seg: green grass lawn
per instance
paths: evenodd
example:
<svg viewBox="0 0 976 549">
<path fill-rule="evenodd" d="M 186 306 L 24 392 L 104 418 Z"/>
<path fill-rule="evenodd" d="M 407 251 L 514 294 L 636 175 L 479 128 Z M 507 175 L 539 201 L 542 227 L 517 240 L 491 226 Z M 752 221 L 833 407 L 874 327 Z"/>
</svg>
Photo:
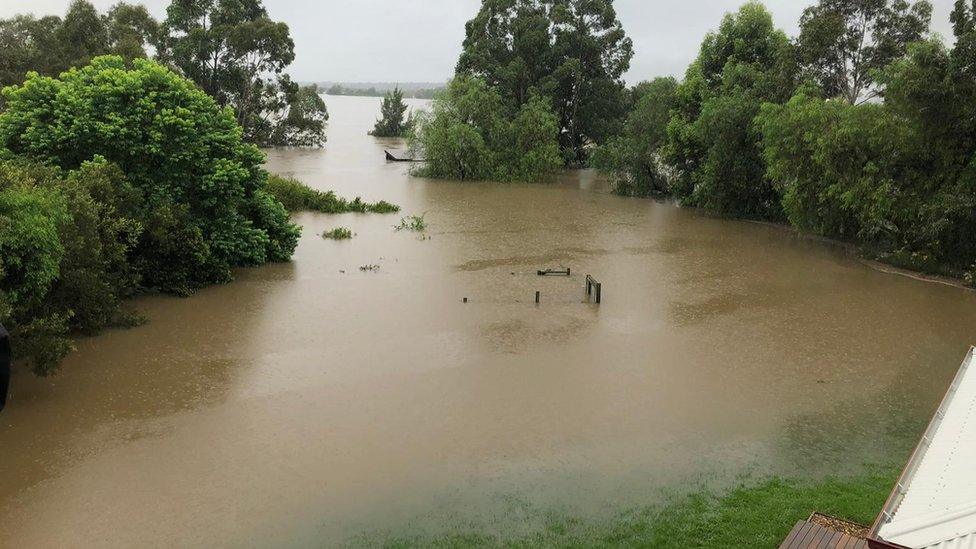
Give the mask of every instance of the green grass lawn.
<svg viewBox="0 0 976 549">
<path fill-rule="evenodd" d="M 514 547 L 573 547 L 754 548 L 777 547 L 798 520 L 806 519 L 814 510 L 864 524 L 870 524 L 882 507 L 898 474 L 895 467 L 875 468 L 860 476 L 832 478 L 816 481 L 774 478 L 742 484 L 724 493 L 716 495 L 700 492 L 678 498 L 664 506 L 635 509 L 604 522 L 593 522 L 577 517 L 548 517 L 542 530 L 517 539 L 506 539 L 477 532 L 458 531 L 433 537 L 404 537 L 369 542 L 390 547 L 478 547 L 491 546 Z"/>
</svg>

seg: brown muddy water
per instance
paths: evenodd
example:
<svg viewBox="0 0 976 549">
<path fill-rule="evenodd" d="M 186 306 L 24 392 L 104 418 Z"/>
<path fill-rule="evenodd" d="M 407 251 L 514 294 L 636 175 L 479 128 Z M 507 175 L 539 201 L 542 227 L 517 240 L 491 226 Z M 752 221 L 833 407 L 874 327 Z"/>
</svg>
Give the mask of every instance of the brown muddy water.
<svg viewBox="0 0 976 549">
<path fill-rule="evenodd" d="M 203 290 L 191 298 L 144 297 L 133 304 L 151 320 L 144 326 L 80 340 L 59 376 L 41 381 L 17 370 L 9 408 L 0 415 L 0 546 L 320 546 L 419 532 L 462 532 L 469 528 L 509 535 L 532 530 L 551 514 L 604 518 L 702 483 L 720 484 L 744 475 L 817 475 L 856 472 L 869 463 L 904 460 L 971 343 L 976 342 L 976 294 L 879 272 L 825 244 L 802 240 L 779 228 L 714 218 L 653 201 L 617 197 L 591 172 L 570 172 L 552 184 L 453 183 L 410 178 L 405 165 L 384 162 L 384 142 L 365 135 L 379 109 L 379 99 L 330 97 L 329 143 L 324 150 L 269 150 L 269 168 L 345 196 L 399 202 L 405 215 L 426 213 L 430 239 L 392 230 L 400 215 L 298 215 L 305 232 L 292 263 L 238 271 L 235 283 Z M 603 304 L 582 303 L 584 276 L 589 272 L 603 283 Z M 321 231 L 346 225 L 357 234 L 351 241 L 323 240 Z M 537 268 L 571 266 L 571 278 L 537 278 Z"/>
</svg>

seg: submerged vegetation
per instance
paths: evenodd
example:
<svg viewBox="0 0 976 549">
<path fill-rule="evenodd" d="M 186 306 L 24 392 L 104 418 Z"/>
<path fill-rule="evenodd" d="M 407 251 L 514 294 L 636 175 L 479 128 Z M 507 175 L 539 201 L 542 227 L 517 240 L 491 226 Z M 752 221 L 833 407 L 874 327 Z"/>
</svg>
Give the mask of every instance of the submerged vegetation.
<svg viewBox="0 0 976 549">
<path fill-rule="evenodd" d="M 291 212 L 304 211 L 313 211 L 332 214 L 347 213 L 395 213 L 400 211 L 399 206 L 383 201 L 372 203 L 363 202 L 359 196 L 351 201 L 339 197 L 332 191 L 322 191 L 311 188 L 296 179 L 272 174 L 267 179 L 265 189 Z"/>
<path fill-rule="evenodd" d="M 413 125 L 412 115 L 407 114 L 408 107 L 403 100 L 403 93 L 398 86 L 391 91 L 384 95 L 381 107 L 381 117 L 376 123 L 370 134 L 376 137 L 403 137 L 408 134 Z"/>
<path fill-rule="evenodd" d="M 425 218 L 426 213 L 418 216 L 416 215 L 409 216 L 405 218 L 401 218 L 399 225 L 394 226 L 395 230 L 399 231 L 406 230 L 414 232 L 422 232 L 426 230 L 427 226 Z"/>
<path fill-rule="evenodd" d="M 699 55 L 679 84 L 663 78 L 634 87 L 635 104 L 620 136 L 599 149 L 594 164 L 614 176 L 620 194 L 676 197 L 681 203 L 739 217 L 784 222 L 806 231 L 859 244 L 868 255 L 904 267 L 957 277 L 971 283 L 976 277 L 976 189 L 973 166 L 976 149 L 976 75 L 972 70 L 976 40 L 976 5 L 957 0 L 952 16 L 955 45 L 950 48 L 927 34 L 932 8 L 929 2 L 821 0 L 803 12 L 798 39 L 792 40 L 774 28 L 770 14 L 756 1 L 725 17 L 719 29 L 705 38 Z"/>
<path fill-rule="evenodd" d="M 104 56 L 55 78 L 33 74 L 21 85 L 3 89 L 4 108 L 0 115 L 0 321 L 10 330 L 15 357 L 25 360 L 37 375 L 51 374 L 72 347 L 71 334 L 93 334 L 108 326 L 131 325 L 138 319 L 121 311 L 121 300 L 143 290 L 187 295 L 204 286 L 230 281 L 232 268 L 290 260 L 301 230 L 289 220 L 288 209 L 314 209 L 327 212 L 396 212 L 400 208 L 386 202 L 349 201 L 267 173 L 262 167 L 264 156 L 255 146 L 245 143 L 235 115 L 189 81 L 152 60 Z"/>
<path fill-rule="evenodd" d="M 33 75 L 22 85 L 4 89 L 5 109 L 0 115 L 0 154 L 6 158 L 0 176 L 0 263 L 0 318 L 11 331 L 16 355 L 28 359 L 37 374 L 50 373 L 70 348 L 69 331 L 92 333 L 117 321 L 119 299 L 141 288 L 186 295 L 203 286 L 231 280 L 231 267 L 289 260 L 301 230 L 290 222 L 284 206 L 264 190 L 267 173 L 260 167 L 264 156 L 252 145 L 245 144 L 231 112 L 219 108 L 213 99 L 183 78 L 150 60 L 135 60 L 130 69 L 120 56 L 96 57 L 89 66 L 64 73 L 60 79 Z"/>
<path fill-rule="evenodd" d="M 451 534 L 406 536 L 394 535 L 382 541 L 365 536 L 360 541 L 367 545 L 383 545 L 387 547 L 536 547 L 646 547 L 683 549 L 688 547 L 723 549 L 732 548 L 775 548 L 782 542 L 797 521 L 807 519 L 813 511 L 818 511 L 865 525 L 871 524 L 887 497 L 897 475 L 895 468 L 875 468 L 860 476 L 827 478 L 818 481 L 776 478 L 747 482 L 718 495 L 704 489 L 690 495 L 673 497 L 669 504 L 634 509 L 602 521 L 536 510 L 543 525 L 537 532 L 511 537 L 483 533 L 477 525 L 466 529 L 453 526 Z"/>
<path fill-rule="evenodd" d="M 461 180 L 536 181 L 546 178 L 562 166 L 557 140 L 558 120 L 546 98 L 535 97 L 517 109 L 506 103 L 500 94 L 477 77 L 458 77 L 448 84 L 448 89 L 435 100 L 432 111 L 420 113 L 416 118 L 417 125 L 412 146 L 422 150 L 426 161 L 417 168 L 416 173 L 425 177 Z"/>
<path fill-rule="evenodd" d="M 457 77 L 482 79 L 498 96 L 507 113 L 517 113 L 527 104 L 548 105 L 555 118 L 558 145 L 565 165 L 586 166 L 591 145 L 602 143 L 617 132 L 626 111 L 624 76 L 630 66 L 633 46 L 616 14 L 612 0 L 580 1 L 552 0 L 483 0 L 478 14 L 465 25 L 466 34 L 456 71 Z"/>
<path fill-rule="evenodd" d="M 322 237 L 326 239 L 343 240 L 352 238 L 353 234 L 351 230 L 347 228 L 343 227 L 338 227 L 328 231 L 322 233 Z"/>
</svg>

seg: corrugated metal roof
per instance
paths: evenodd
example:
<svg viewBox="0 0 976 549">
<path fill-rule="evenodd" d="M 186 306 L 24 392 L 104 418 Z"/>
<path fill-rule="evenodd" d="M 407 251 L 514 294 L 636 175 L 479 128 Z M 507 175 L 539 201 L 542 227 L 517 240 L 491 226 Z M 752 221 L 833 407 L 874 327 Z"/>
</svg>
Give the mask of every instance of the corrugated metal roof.
<svg viewBox="0 0 976 549">
<path fill-rule="evenodd" d="M 917 549 L 927 548 L 946 549 L 976 548 L 976 366 L 972 349 L 958 373 L 884 510 L 877 532 L 880 539 Z"/>
</svg>

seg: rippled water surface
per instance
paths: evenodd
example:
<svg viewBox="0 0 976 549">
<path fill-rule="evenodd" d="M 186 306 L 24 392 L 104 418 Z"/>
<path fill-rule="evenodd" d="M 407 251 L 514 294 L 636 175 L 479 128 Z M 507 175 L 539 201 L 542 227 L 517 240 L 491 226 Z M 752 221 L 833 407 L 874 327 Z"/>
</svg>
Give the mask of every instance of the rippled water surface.
<svg viewBox="0 0 976 549">
<path fill-rule="evenodd" d="M 305 233 L 292 263 L 238 271 L 235 283 L 207 289 L 190 298 L 144 297 L 133 304 L 151 320 L 144 326 L 80 340 L 58 376 L 40 381 L 17 370 L 11 403 L 0 417 L 0 546 L 176 546 L 329 544 L 379 532 L 441 531 L 459 525 L 509 533 L 533 529 L 547 512 L 606 517 L 699 482 L 719 482 L 745 474 L 815 475 L 855 471 L 871 461 L 903 461 L 976 335 L 976 295 L 966 291 L 880 272 L 825 244 L 799 239 L 781 228 L 713 218 L 653 201 L 616 197 L 593 172 L 570 172 L 551 184 L 457 183 L 410 178 L 405 165 L 384 162 L 383 149 L 398 143 L 366 136 L 379 109 L 379 99 L 330 97 L 329 142 L 324 150 L 269 150 L 269 168 L 348 197 L 397 202 L 407 214 L 426 214 L 429 239 L 392 229 L 401 216 L 300 214 Z M 583 278 L 588 272 L 603 283 L 603 304 L 583 303 Z M 351 241 L 323 240 L 320 233 L 344 225 L 357 233 Z M 571 266 L 573 277 L 539 278 L 537 268 Z"/>
</svg>

